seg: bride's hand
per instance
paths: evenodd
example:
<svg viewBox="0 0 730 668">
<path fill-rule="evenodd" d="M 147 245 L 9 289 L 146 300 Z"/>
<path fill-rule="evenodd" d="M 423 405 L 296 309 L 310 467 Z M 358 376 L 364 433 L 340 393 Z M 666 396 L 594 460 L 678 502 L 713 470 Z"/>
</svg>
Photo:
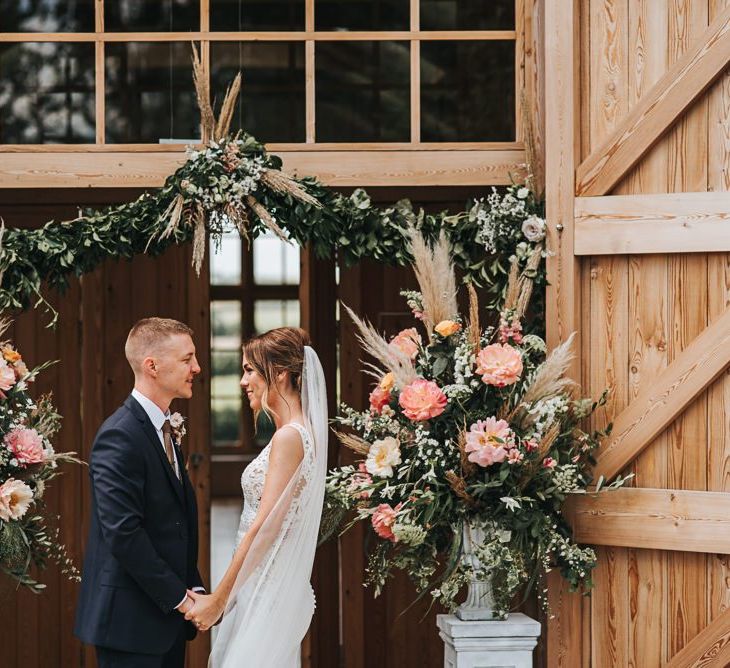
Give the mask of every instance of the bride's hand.
<svg viewBox="0 0 730 668">
<path fill-rule="evenodd" d="M 187 595 L 194 600 L 194 606 L 185 614 L 185 618 L 190 621 L 201 631 L 206 631 L 218 621 L 222 615 L 224 610 L 224 604 L 220 602 L 215 594 L 208 595 L 195 592 L 188 590 Z"/>
</svg>

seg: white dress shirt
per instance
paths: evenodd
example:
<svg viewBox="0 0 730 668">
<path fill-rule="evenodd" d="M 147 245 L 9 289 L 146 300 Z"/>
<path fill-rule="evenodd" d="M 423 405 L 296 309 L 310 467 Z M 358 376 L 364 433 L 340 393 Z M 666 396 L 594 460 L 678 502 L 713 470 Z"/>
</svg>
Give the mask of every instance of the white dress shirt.
<svg viewBox="0 0 730 668">
<path fill-rule="evenodd" d="M 170 418 L 170 414 L 169 410 L 165 413 L 151 400 L 134 388 L 131 393 L 133 398 L 140 404 L 145 411 L 157 433 L 163 451 L 165 452 L 164 439 L 162 429 L 164 422 Z M 182 480 L 180 473 L 179 463 L 175 449 L 173 447 L 174 467 L 178 479 Z M 205 592 L 205 589 L 201 587 L 194 587 L 193 591 Z M 187 597 L 187 593 L 185 596 L 175 609 L 179 608 L 185 601 Z M 167 457 L 166 451 L 164 456 Z"/>
</svg>

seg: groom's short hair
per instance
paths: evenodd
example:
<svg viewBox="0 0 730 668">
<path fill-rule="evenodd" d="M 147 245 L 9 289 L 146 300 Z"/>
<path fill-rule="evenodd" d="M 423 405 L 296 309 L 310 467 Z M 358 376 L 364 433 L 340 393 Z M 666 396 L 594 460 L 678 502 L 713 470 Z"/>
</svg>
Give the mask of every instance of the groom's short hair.
<svg viewBox="0 0 730 668">
<path fill-rule="evenodd" d="M 141 367 L 142 361 L 159 349 L 165 340 L 175 335 L 189 335 L 192 339 L 193 331 L 188 325 L 173 319 L 154 317 L 149 317 L 138 321 L 131 329 L 128 335 L 125 346 L 125 355 L 135 374 Z"/>
</svg>

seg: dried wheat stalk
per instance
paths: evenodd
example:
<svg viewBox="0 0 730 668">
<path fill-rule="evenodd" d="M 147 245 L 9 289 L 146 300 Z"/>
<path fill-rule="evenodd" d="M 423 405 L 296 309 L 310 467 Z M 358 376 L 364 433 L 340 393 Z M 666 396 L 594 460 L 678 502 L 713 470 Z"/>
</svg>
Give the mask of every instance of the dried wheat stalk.
<svg viewBox="0 0 730 668">
<path fill-rule="evenodd" d="M 241 87 L 241 73 L 238 72 L 233 82 L 227 89 L 215 129 L 214 138 L 219 141 L 228 135 L 233 117 L 235 106 L 237 102 Z"/>
<path fill-rule="evenodd" d="M 479 349 L 481 342 L 481 335 L 479 317 L 479 306 L 478 297 L 475 289 L 471 283 L 467 283 L 467 288 L 469 296 L 469 321 L 468 328 L 469 340 L 475 352 Z"/>
<path fill-rule="evenodd" d="M 446 478 L 455 494 L 467 504 L 472 507 L 476 505 L 476 500 L 466 490 L 466 483 L 464 479 L 451 470 L 446 473 Z"/>
<path fill-rule="evenodd" d="M 335 434 L 342 444 L 344 446 L 363 456 L 367 456 L 370 449 L 370 444 L 366 441 L 358 436 L 342 432 L 334 431 Z"/>
<path fill-rule="evenodd" d="M 201 58 L 194 42 L 192 45 L 193 54 L 192 58 L 193 62 L 193 75 L 196 97 L 201 115 L 202 141 L 205 145 L 214 135 L 215 127 L 215 118 L 210 99 L 210 91 L 208 78 L 205 73 Z"/>
<path fill-rule="evenodd" d="M 267 209 L 262 205 L 252 196 L 248 195 L 246 199 L 247 204 L 268 228 L 273 232 L 282 240 L 287 242 L 289 241 L 283 231 L 278 225 Z"/>
<path fill-rule="evenodd" d="M 304 189 L 297 181 L 288 175 L 278 170 L 267 169 L 262 172 L 261 178 L 261 182 L 278 192 L 291 195 L 294 198 L 300 201 L 311 204 L 318 208 L 322 208 L 320 202 L 308 193 Z"/>
</svg>

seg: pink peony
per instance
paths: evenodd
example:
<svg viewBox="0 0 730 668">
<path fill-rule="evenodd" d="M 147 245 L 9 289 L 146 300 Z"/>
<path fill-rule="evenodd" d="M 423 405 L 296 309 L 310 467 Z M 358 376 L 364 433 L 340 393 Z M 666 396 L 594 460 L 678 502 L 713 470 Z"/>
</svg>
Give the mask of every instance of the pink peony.
<svg viewBox="0 0 730 668">
<path fill-rule="evenodd" d="M 392 527 L 395 522 L 396 516 L 402 505 L 400 502 L 394 509 L 390 505 L 385 503 L 377 506 L 371 520 L 374 529 L 378 536 L 396 543 L 397 539 L 392 531 Z"/>
<path fill-rule="evenodd" d="M 470 453 L 467 460 L 484 467 L 504 461 L 508 454 L 508 450 L 513 447 L 513 434 L 506 420 L 498 420 L 492 416 L 483 421 L 480 420 L 470 426 L 470 430 L 466 435 L 466 445 L 465 450 Z"/>
<path fill-rule="evenodd" d="M 19 520 L 25 515 L 29 508 L 33 498 L 33 492 L 27 484 L 21 481 L 10 478 L 0 486 L 0 519 L 6 522 L 13 520 Z"/>
<path fill-rule="evenodd" d="M 391 399 L 391 394 L 389 390 L 385 390 L 378 384 L 369 395 L 369 399 L 371 412 L 380 414 L 385 406 L 388 405 Z"/>
<path fill-rule="evenodd" d="M 435 382 L 420 378 L 407 385 L 402 391 L 399 397 L 399 403 L 406 417 L 414 421 L 424 421 L 435 417 L 443 413 L 447 404 L 446 396 Z"/>
<path fill-rule="evenodd" d="M 523 365 L 520 351 L 507 344 L 491 344 L 478 352 L 476 373 L 482 376 L 482 380 L 486 384 L 501 387 L 515 383 L 523 372 Z"/>
<path fill-rule="evenodd" d="M 21 465 L 36 464 L 41 463 L 45 460 L 45 456 L 42 437 L 36 430 L 25 428 L 17 428 L 5 435 L 4 442 L 6 447 L 10 450 Z"/>
<path fill-rule="evenodd" d="M 16 381 L 15 371 L 4 358 L 0 358 L 0 390 L 5 391 L 10 390 Z"/>
<path fill-rule="evenodd" d="M 406 355 L 411 359 L 414 359 L 417 355 L 419 346 L 421 343 L 421 338 L 416 329 L 414 328 L 409 328 L 401 331 L 390 341 L 390 345 L 396 348 Z"/>
</svg>

